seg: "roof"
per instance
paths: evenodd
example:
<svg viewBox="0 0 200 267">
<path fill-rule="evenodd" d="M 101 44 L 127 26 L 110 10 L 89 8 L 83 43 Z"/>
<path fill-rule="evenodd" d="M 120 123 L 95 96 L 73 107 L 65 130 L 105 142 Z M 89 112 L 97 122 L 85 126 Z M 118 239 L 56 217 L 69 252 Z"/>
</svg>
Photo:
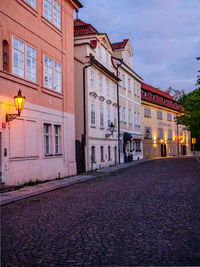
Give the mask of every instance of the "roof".
<svg viewBox="0 0 200 267">
<path fill-rule="evenodd" d="M 114 50 L 121 49 L 125 48 L 126 45 L 129 40 L 130 39 L 125 39 L 121 42 L 114 43 L 110 44 L 112 45 L 112 49 Z"/>
<path fill-rule="evenodd" d="M 72 0 L 79 6 L 77 7 L 82 8 L 83 6 L 79 0 Z"/>
<path fill-rule="evenodd" d="M 183 111 L 183 109 L 176 100 L 167 93 L 152 86 L 144 83 L 141 83 L 141 90 L 142 88 L 141 97 L 142 100 L 150 102 L 164 107 L 178 111 Z M 146 95 L 145 93 L 146 90 Z"/>
<path fill-rule="evenodd" d="M 74 34 L 75 36 L 86 35 L 100 33 L 90 24 L 88 24 L 83 21 L 79 19 L 75 19 L 74 22 Z"/>
</svg>

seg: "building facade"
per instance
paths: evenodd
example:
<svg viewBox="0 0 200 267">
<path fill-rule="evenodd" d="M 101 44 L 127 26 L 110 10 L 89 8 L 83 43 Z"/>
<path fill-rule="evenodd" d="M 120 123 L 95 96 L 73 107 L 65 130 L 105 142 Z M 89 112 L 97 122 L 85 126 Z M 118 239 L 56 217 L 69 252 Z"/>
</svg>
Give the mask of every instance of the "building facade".
<svg viewBox="0 0 200 267">
<path fill-rule="evenodd" d="M 0 164 L 1 179 L 4 183 L 13 185 L 20 184 L 30 181 L 50 179 L 76 174 L 75 149 L 75 118 L 74 95 L 74 59 L 73 36 L 73 11 L 81 6 L 80 2 L 75 0 L 11 0 L 9 1 L 1 1 L 0 6 L 0 50 L 2 54 L 0 58 L 0 150 L 1 157 Z M 12 121 L 6 122 L 6 114 L 10 114 L 17 113 L 15 109 L 13 98 L 20 88 L 26 98 L 24 109 L 18 117 Z"/>
<path fill-rule="evenodd" d="M 115 43 L 112 44 L 113 54 L 113 60 L 116 65 L 119 64 L 119 59 L 122 60 L 120 65 L 118 69 L 118 77 L 120 78 L 119 87 L 119 107 L 120 129 L 120 162 L 126 162 L 143 158 L 143 146 L 142 142 L 143 138 L 142 133 L 141 107 L 141 86 L 142 78 L 138 75 L 132 70 L 132 58 L 133 54 L 130 42 L 127 38 L 121 42 Z"/>
<path fill-rule="evenodd" d="M 74 22 L 74 29 L 75 61 L 75 77 L 76 121 L 76 141 L 77 163 L 77 168 L 79 172 L 98 169 L 119 163 L 118 162 L 118 158 L 117 115 L 117 87 L 118 79 L 116 75 L 115 76 L 116 70 L 111 59 L 112 52 L 112 47 L 107 35 L 103 33 L 99 33 L 93 26 L 84 22 L 77 18 Z"/>
<path fill-rule="evenodd" d="M 163 157 L 183 155 L 190 155 L 191 152 L 190 147 L 190 133 L 181 125 L 176 125 L 176 116 L 180 113 L 182 108 L 177 101 L 176 101 L 167 93 L 157 89 L 147 84 L 142 83 L 142 90 L 141 94 L 142 104 L 142 126 L 144 138 L 143 147 L 144 154 L 144 158 L 150 158 Z"/>
</svg>

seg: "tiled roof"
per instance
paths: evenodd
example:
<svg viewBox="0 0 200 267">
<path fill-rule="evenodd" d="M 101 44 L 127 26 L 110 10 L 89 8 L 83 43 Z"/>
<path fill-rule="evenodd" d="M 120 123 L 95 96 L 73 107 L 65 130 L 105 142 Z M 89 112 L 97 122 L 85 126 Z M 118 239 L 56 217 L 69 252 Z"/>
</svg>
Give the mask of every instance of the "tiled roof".
<svg viewBox="0 0 200 267">
<path fill-rule="evenodd" d="M 115 50 L 125 48 L 126 45 L 128 41 L 128 39 L 124 39 L 122 42 L 112 43 L 112 49 Z"/>
<path fill-rule="evenodd" d="M 183 109 L 175 99 L 174 99 L 167 93 L 154 87 L 144 83 L 141 83 L 141 88 L 142 90 L 141 95 L 141 99 L 152 103 L 157 104 L 164 107 L 178 111 L 183 111 Z"/>
<path fill-rule="evenodd" d="M 79 19 L 75 19 L 74 22 L 74 34 L 75 36 L 86 35 L 98 33 L 98 31 L 90 24 L 88 24 L 83 21 Z"/>
</svg>

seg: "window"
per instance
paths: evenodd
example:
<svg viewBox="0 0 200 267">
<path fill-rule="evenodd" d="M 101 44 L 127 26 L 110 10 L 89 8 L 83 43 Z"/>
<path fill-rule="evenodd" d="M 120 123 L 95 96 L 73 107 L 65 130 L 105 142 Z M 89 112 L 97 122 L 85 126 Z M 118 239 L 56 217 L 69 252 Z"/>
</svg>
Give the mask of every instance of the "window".
<svg viewBox="0 0 200 267">
<path fill-rule="evenodd" d="M 53 0 L 43 0 L 43 16 L 48 20 L 53 23 L 56 27 L 60 29 L 60 13 L 61 15 L 60 8 L 60 4 L 55 0 L 51 1 Z M 53 8 L 53 21 L 52 18 L 52 10 Z M 53 7 L 52 8 L 52 3 L 53 3 Z"/>
<path fill-rule="evenodd" d="M 91 124 L 94 125 L 95 125 L 95 105 L 93 104 L 91 104 Z"/>
<path fill-rule="evenodd" d="M 104 147 L 102 146 L 100 147 L 101 155 L 101 161 L 104 161 Z"/>
<path fill-rule="evenodd" d="M 43 0 L 43 16 L 51 22 L 51 0 Z"/>
<path fill-rule="evenodd" d="M 155 99 L 156 99 L 156 95 L 154 94 L 152 94 L 152 98 Z"/>
<path fill-rule="evenodd" d="M 124 141 L 120 140 L 120 153 L 123 153 L 123 142 Z"/>
<path fill-rule="evenodd" d="M 120 79 L 119 84 L 121 87 L 121 73 L 122 72 L 118 71 L 118 78 Z"/>
<path fill-rule="evenodd" d="M 108 146 L 108 160 L 111 160 L 111 146 Z"/>
<path fill-rule="evenodd" d="M 156 155 L 156 148 L 153 148 L 153 154 Z"/>
<path fill-rule="evenodd" d="M 104 111 L 103 107 L 100 107 L 100 126 L 103 127 L 104 127 Z"/>
<path fill-rule="evenodd" d="M 60 153 L 60 130 L 61 126 L 59 125 L 54 125 L 54 139 L 55 151 L 55 155 L 61 154 Z"/>
<path fill-rule="evenodd" d="M 53 0 L 53 23 L 56 27 L 60 29 L 60 4 L 55 0 Z"/>
<path fill-rule="evenodd" d="M 162 111 L 157 111 L 157 119 L 162 119 Z"/>
<path fill-rule="evenodd" d="M 117 127 L 117 113 L 118 112 L 114 111 L 114 126 Z"/>
<path fill-rule="evenodd" d="M 122 74 L 122 85 L 124 89 L 126 85 L 125 84 L 125 74 Z"/>
<path fill-rule="evenodd" d="M 172 129 L 168 129 L 168 139 L 171 140 L 172 140 Z"/>
<path fill-rule="evenodd" d="M 123 112 L 122 117 L 123 115 L 122 120 L 124 122 L 126 122 L 126 109 L 127 108 L 123 107 Z"/>
<path fill-rule="evenodd" d="M 145 155 L 148 156 L 149 154 L 149 148 L 147 146 L 145 149 Z"/>
<path fill-rule="evenodd" d="M 146 139 L 151 138 L 152 138 L 151 127 L 145 127 L 145 138 L 148 138 Z"/>
<path fill-rule="evenodd" d="M 116 84 L 113 84 L 113 96 L 115 99 L 116 95 Z"/>
<path fill-rule="evenodd" d="M 18 38 L 13 37 L 12 40 L 12 70 L 13 74 L 18 76 L 22 78 L 25 76 L 26 79 L 33 82 L 36 82 L 36 50 L 30 46 L 29 45 L 25 45 L 22 41 L 17 39 Z M 24 59 L 25 56 L 25 61 Z M 26 74 L 25 72 L 26 69 Z"/>
<path fill-rule="evenodd" d="M 9 45 L 7 40 L 3 40 L 3 56 L 2 54 L 3 58 L 2 56 L 3 60 L 3 71 L 9 72 Z"/>
<path fill-rule="evenodd" d="M 128 122 L 131 123 L 132 123 L 132 113 L 131 109 L 129 109 L 128 114 Z"/>
<path fill-rule="evenodd" d="M 168 121 L 172 121 L 172 114 L 171 113 L 167 113 L 167 119 Z"/>
<path fill-rule="evenodd" d="M 101 93 L 103 90 L 103 78 L 100 74 L 99 77 L 99 89 Z"/>
<path fill-rule="evenodd" d="M 131 92 L 131 82 L 129 77 L 128 80 L 128 91 Z"/>
<path fill-rule="evenodd" d="M 46 155 L 50 155 L 50 129 L 51 125 L 49 124 L 44 124 L 44 154 Z"/>
<path fill-rule="evenodd" d="M 138 113 L 134 112 L 134 124 L 137 125 L 137 114 Z"/>
<path fill-rule="evenodd" d="M 140 126 L 140 113 L 137 113 L 137 125 Z"/>
<path fill-rule="evenodd" d="M 158 128 L 158 139 L 163 139 L 163 129 L 162 128 Z"/>
<path fill-rule="evenodd" d="M 44 56 L 44 87 L 45 87 L 54 91 L 61 93 L 61 65 L 55 61 L 54 61 L 46 56 Z M 54 76 L 54 80 L 53 78 Z"/>
<path fill-rule="evenodd" d="M 35 9 L 36 7 L 36 5 L 35 0 L 26 0 L 26 3 L 30 5 L 31 7 Z"/>
<path fill-rule="evenodd" d="M 91 161 L 94 162 L 95 162 L 95 146 L 92 146 L 91 149 Z"/>
<path fill-rule="evenodd" d="M 98 46 L 98 54 L 99 58 L 102 58 L 102 50 L 101 46 Z"/>
<path fill-rule="evenodd" d="M 111 114 L 109 109 L 108 108 L 107 114 L 108 118 L 107 116 L 108 120 L 108 128 L 110 126 L 111 122 Z"/>
<path fill-rule="evenodd" d="M 107 95 L 110 95 L 110 84 L 108 79 L 106 80 L 107 90 Z"/>
<path fill-rule="evenodd" d="M 92 69 L 90 69 L 90 85 L 93 86 L 94 86 L 94 70 Z"/>
<path fill-rule="evenodd" d="M 137 96 L 139 96 L 139 84 L 137 84 Z"/>
<path fill-rule="evenodd" d="M 144 91 L 144 96 L 147 96 L 147 91 Z"/>
<path fill-rule="evenodd" d="M 106 53 L 106 63 L 108 66 L 109 62 L 109 55 L 110 54 Z"/>
<path fill-rule="evenodd" d="M 122 115 L 121 106 L 119 104 L 119 116 L 121 122 L 122 120 Z"/>
<path fill-rule="evenodd" d="M 36 82 L 36 50 L 28 45 L 26 45 L 26 79 L 33 82 Z"/>
<path fill-rule="evenodd" d="M 144 111 L 144 116 L 147 117 L 151 117 L 151 109 L 149 108 L 145 108 Z"/>
</svg>

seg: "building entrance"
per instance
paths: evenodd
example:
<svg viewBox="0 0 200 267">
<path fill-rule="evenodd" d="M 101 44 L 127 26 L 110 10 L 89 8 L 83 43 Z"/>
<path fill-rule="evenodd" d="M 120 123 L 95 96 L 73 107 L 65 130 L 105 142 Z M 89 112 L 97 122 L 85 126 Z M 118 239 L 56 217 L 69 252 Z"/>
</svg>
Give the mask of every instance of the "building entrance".
<svg viewBox="0 0 200 267">
<path fill-rule="evenodd" d="M 2 180 L 2 134 L 0 131 L 0 183 Z"/>
<path fill-rule="evenodd" d="M 166 157 L 166 144 L 161 144 L 161 157 Z"/>
<path fill-rule="evenodd" d="M 187 154 L 186 151 L 186 145 L 181 145 L 181 155 L 186 155 Z"/>
<path fill-rule="evenodd" d="M 114 160 L 116 166 L 117 163 L 117 147 L 115 145 L 114 150 Z"/>
</svg>

